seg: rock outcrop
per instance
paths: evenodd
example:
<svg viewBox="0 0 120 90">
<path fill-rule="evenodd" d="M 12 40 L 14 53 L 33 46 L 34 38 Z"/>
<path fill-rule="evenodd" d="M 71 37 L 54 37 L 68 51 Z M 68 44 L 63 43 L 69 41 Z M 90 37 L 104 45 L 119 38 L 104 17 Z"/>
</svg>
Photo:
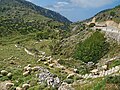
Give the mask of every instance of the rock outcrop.
<svg viewBox="0 0 120 90">
<path fill-rule="evenodd" d="M 54 74 L 50 73 L 49 70 L 45 69 L 41 67 L 40 66 L 39 71 L 40 73 L 36 75 L 39 79 L 39 83 L 41 84 L 45 82 L 47 82 L 48 87 L 49 86 L 52 86 L 53 88 L 57 87 L 58 88 L 59 87 L 61 82 L 59 78 Z"/>
</svg>

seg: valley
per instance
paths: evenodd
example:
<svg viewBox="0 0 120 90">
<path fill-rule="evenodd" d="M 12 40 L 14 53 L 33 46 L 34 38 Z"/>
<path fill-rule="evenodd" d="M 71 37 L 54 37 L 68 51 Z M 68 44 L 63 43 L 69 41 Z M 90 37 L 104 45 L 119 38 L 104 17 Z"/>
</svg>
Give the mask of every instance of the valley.
<svg viewBox="0 0 120 90">
<path fill-rule="evenodd" d="M 81 22 L 77 22 L 73 23 L 63 16 L 55 12 L 35 5 L 30 2 L 23 0 L 0 0 L 0 90 L 120 90 L 120 47 L 119 42 L 120 44 L 119 12 L 120 8 L 119 6 L 112 9 L 101 12 L 91 18 Z M 112 11 L 116 12 L 115 15 L 111 14 L 111 10 Z M 109 17 L 112 16 L 112 18 Z"/>
</svg>

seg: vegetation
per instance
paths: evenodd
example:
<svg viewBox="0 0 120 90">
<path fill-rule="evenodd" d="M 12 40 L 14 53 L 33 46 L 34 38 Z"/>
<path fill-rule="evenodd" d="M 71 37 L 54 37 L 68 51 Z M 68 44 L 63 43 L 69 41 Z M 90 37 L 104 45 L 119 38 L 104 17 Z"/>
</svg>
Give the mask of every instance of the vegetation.
<svg viewBox="0 0 120 90">
<path fill-rule="evenodd" d="M 78 48 L 77 46 L 74 56 L 74 58 L 81 60 L 84 62 L 87 62 L 85 63 L 92 61 L 96 63 L 99 59 L 103 57 L 109 50 L 109 43 L 107 43 L 105 37 L 104 39 L 104 34 L 98 31 L 97 31 L 92 34 L 94 35 L 92 35 L 83 42 L 78 44 Z"/>
<path fill-rule="evenodd" d="M 102 11 L 98 13 L 94 16 L 96 18 L 96 22 L 101 22 L 109 20 L 112 20 L 119 24 L 120 22 L 120 5 L 116 6 L 115 7 L 111 9 L 107 9 Z M 84 20 L 86 21 L 84 22 L 88 22 L 92 20 L 93 18 L 93 17 L 89 19 Z"/>
<path fill-rule="evenodd" d="M 35 18 L 36 18 L 36 16 L 40 15 L 51 19 L 54 20 L 61 22 L 67 23 L 71 23 L 71 21 L 70 21 L 66 18 L 58 13 L 55 12 L 41 7 L 40 6 L 36 6 L 36 5 L 24 0 L 1 0 L 0 3 L 0 15 L 5 16 L 7 15 L 9 18 L 9 16 L 13 16 L 14 18 L 14 16 L 21 17 L 21 15 L 25 15 L 27 18 L 27 14 L 31 15 L 32 16 L 33 16 L 32 18 Z M 35 17 L 34 16 L 34 15 L 35 13 Z"/>
<path fill-rule="evenodd" d="M 111 76 L 107 77 L 107 81 L 106 79 L 107 83 L 119 84 L 120 86 L 120 76 Z"/>
<path fill-rule="evenodd" d="M 111 85 L 112 84 L 119 86 L 119 76 L 112 77 L 108 77 L 106 83 L 106 79 L 99 78 L 95 79 L 84 79 L 78 76 L 79 74 L 81 75 L 88 74 L 90 70 L 87 69 L 89 69 L 86 64 L 86 63 L 91 61 L 97 63 L 99 59 L 100 59 L 105 56 L 109 55 L 113 57 L 117 55 L 119 55 L 120 48 L 118 44 L 114 43 L 110 46 L 109 44 L 104 36 L 104 34 L 100 32 L 100 30 L 95 31 L 91 30 L 89 30 L 90 27 L 94 27 L 95 23 L 91 23 L 89 27 L 81 22 L 77 22 L 72 24 L 70 24 L 71 22 L 66 18 L 57 13 L 47 9 L 42 8 L 24 0 L 0 0 L 0 71 L 2 70 L 6 70 L 7 72 L 12 74 L 12 76 L 5 76 L 0 73 L 0 83 L 6 81 L 12 81 L 15 85 L 10 89 L 13 90 L 17 87 L 21 87 L 23 84 L 28 83 L 30 84 L 30 88 L 27 90 L 57 90 L 57 89 L 50 86 L 48 86 L 46 82 L 41 83 L 43 84 L 38 84 L 38 77 L 35 76 L 40 73 L 37 71 L 35 72 L 31 71 L 30 75 L 24 76 L 23 75 L 24 71 L 23 68 L 29 64 L 31 64 L 31 67 L 38 66 L 40 66 L 48 70 L 56 76 L 60 79 L 61 83 L 65 82 L 69 84 L 78 84 L 74 86 L 75 90 L 99 90 L 105 89 L 107 85 Z M 114 10 L 109 12 L 109 15 L 114 19 L 115 17 L 119 18 L 118 12 L 115 12 Z M 117 65 L 120 65 L 120 60 L 116 60 L 112 62 L 112 63 L 109 67 L 113 67 Z M 25 52 L 25 47 L 33 53 L 35 53 L 35 56 L 30 55 Z M 74 72 L 78 75 L 74 75 L 67 78 L 67 76 Z M 46 57 L 47 61 L 40 61 L 40 58 L 44 59 L 44 57 Z M 83 84 L 77 83 L 76 82 L 82 81 L 83 79 Z M 54 67 L 50 66 L 50 64 L 56 65 Z M 101 20 L 98 16 L 97 20 Z M 45 53 L 45 55 L 41 55 Z M 115 7 L 118 8 L 119 10 L 119 7 Z M 106 14 L 105 17 L 106 19 Z M 75 29 L 72 28 L 77 28 Z M 52 56 L 50 57 L 47 56 Z M 110 89 L 113 90 L 115 89 Z"/>
</svg>

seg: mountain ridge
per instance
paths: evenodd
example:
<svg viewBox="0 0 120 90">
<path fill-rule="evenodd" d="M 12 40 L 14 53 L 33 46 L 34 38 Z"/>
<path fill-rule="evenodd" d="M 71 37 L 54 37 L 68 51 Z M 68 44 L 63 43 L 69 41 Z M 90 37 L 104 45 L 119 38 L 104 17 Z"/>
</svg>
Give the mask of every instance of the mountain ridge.
<svg viewBox="0 0 120 90">
<path fill-rule="evenodd" d="M 22 6 L 26 8 L 30 8 L 31 10 L 35 11 L 39 14 L 44 16 L 48 18 L 50 18 L 57 21 L 67 23 L 71 23 L 71 21 L 70 21 L 65 17 L 61 15 L 60 14 L 55 12 L 51 10 L 46 9 L 42 7 L 36 5 L 32 3 L 25 0 L 2 0 L 0 1 L 3 7 L 5 3 L 6 4 L 9 6 L 10 4 L 14 6 L 14 7 L 17 7 L 16 4 L 20 6 L 22 5 Z M 14 5 L 14 4 L 15 4 L 16 5 Z"/>
<path fill-rule="evenodd" d="M 119 14 L 120 10 L 120 5 L 118 5 L 112 8 L 103 10 L 99 12 L 92 17 L 82 21 L 80 22 L 89 22 L 95 17 L 97 22 L 101 22 L 109 20 L 112 20 L 116 22 L 116 23 L 120 23 L 120 12 Z"/>
</svg>

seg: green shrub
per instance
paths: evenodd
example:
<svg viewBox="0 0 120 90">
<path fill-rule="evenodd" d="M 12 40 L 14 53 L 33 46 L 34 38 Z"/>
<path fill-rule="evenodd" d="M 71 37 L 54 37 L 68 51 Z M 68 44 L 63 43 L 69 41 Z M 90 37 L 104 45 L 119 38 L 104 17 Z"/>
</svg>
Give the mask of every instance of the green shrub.
<svg viewBox="0 0 120 90">
<path fill-rule="evenodd" d="M 38 85 L 33 87 L 32 87 L 27 90 L 41 90 L 40 87 L 40 85 Z"/>
<path fill-rule="evenodd" d="M 67 79 L 63 81 L 67 83 L 70 84 L 74 82 L 74 79 Z"/>
<path fill-rule="evenodd" d="M 88 38 L 83 42 L 78 44 L 78 45 L 74 53 L 74 58 L 81 60 L 86 63 L 91 61 L 95 63 L 106 54 L 109 50 L 109 43 L 106 42 L 106 38 L 104 38 L 104 34 L 100 33 L 102 32 L 97 31 L 92 34 L 94 35 L 90 35 L 92 36 Z"/>
<path fill-rule="evenodd" d="M 112 84 L 118 84 L 120 87 L 120 76 L 111 76 L 107 77 L 107 81 L 106 79 L 107 83 Z"/>
<path fill-rule="evenodd" d="M 106 79 L 102 80 L 101 82 L 97 83 L 97 84 L 95 87 L 94 86 L 92 90 L 105 90 L 105 84 L 106 86 L 105 82 L 106 84 Z"/>
<path fill-rule="evenodd" d="M 120 60 L 115 60 L 109 65 L 109 69 L 110 68 L 120 65 Z"/>
</svg>

